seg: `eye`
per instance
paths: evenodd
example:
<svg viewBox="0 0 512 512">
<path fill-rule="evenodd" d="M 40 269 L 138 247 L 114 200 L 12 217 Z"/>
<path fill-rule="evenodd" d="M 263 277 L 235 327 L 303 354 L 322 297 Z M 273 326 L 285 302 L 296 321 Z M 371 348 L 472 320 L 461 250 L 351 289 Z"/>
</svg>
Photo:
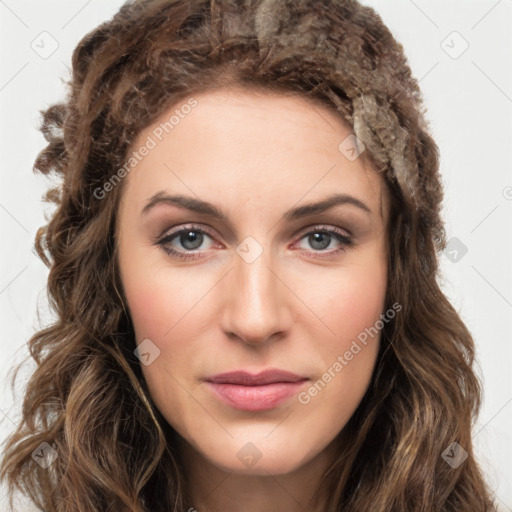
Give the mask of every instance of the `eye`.
<svg viewBox="0 0 512 512">
<path fill-rule="evenodd" d="M 314 251 L 310 251 L 308 248 L 300 247 L 308 252 L 312 253 L 312 257 L 320 257 L 331 256 L 345 250 L 346 248 L 354 245 L 352 238 L 348 235 L 337 229 L 333 228 L 327 228 L 316 226 L 315 228 L 307 232 L 301 237 L 300 241 L 306 240 L 306 242 Z M 333 250 L 326 251 L 333 243 L 339 246 Z"/>
<path fill-rule="evenodd" d="M 203 245 L 207 239 L 213 240 L 214 236 L 205 229 L 194 225 L 188 225 L 167 234 L 156 243 L 170 256 L 182 260 L 193 260 L 203 258 L 201 252 L 212 248 L 212 244 L 205 246 Z M 309 245 L 312 250 L 302 247 L 298 248 L 306 251 L 314 258 L 328 257 L 345 250 L 346 248 L 354 245 L 352 238 L 340 230 L 332 227 L 328 228 L 323 226 L 314 226 L 316 227 L 303 234 L 299 241 L 295 245 L 300 244 L 304 239 Z M 333 250 L 327 250 L 333 242 L 339 246 Z"/>
<path fill-rule="evenodd" d="M 185 260 L 201 258 L 200 253 L 192 253 L 189 251 L 202 250 L 206 250 L 212 247 L 204 247 L 203 244 L 206 239 L 211 239 L 212 237 L 207 231 L 194 225 L 190 225 L 170 233 L 156 243 L 170 256 Z"/>
</svg>

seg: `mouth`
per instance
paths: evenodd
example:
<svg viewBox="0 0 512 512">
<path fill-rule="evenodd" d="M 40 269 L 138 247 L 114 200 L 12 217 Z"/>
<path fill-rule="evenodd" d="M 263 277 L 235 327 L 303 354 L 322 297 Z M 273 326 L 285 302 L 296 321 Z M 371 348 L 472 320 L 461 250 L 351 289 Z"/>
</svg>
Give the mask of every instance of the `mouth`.
<svg viewBox="0 0 512 512">
<path fill-rule="evenodd" d="M 220 401 L 238 410 L 251 411 L 261 411 L 273 409 L 283 404 L 298 392 L 309 379 L 305 377 L 282 370 L 267 370 L 258 374 L 253 374 L 243 371 L 230 372 L 216 375 L 206 378 L 205 381 L 209 388 Z"/>
</svg>

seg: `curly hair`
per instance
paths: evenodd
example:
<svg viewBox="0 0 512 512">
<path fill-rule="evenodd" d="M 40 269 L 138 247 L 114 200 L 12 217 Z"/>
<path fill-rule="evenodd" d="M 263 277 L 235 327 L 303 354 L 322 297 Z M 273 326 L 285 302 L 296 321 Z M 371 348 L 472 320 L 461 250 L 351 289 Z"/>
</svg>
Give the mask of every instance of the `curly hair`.
<svg viewBox="0 0 512 512">
<path fill-rule="evenodd" d="M 126 2 L 112 19 L 85 35 L 74 51 L 67 100 L 44 110 L 41 130 L 48 143 L 35 160 L 34 171 L 59 176 L 59 186 L 49 189 L 44 199 L 55 204 L 53 215 L 37 233 L 34 247 L 49 269 L 48 298 L 56 319 L 29 339 L 30 355 L 38 364 L 25 389 L 20 424 L 7 441 L 0 476 L 8 482 L 10 497 L 18 488 L 45 512 L 152 511 L 183 512 L 187 501 L 187 482 L 176 449 L 176 434 L 152 402 L 136 356 L 134 332 L 119 277 L 116 248 L 116 218 L 123 182 L 111 191 L 108 200 L 99 200 L 94 193 L 123 165 L 134 138 L 165 111 L 191 95 L 227 87 L 296 94 L 308 102 L 324 105 L 346 122 L 366 148 L 364 155 L 384 178 L 392 198 L 387 234 L 389 247 L 386 304 L 401 303 L 402 313 L 384 327 L 376 367 L 364 398 L 344 429 L 344 443 L 323 479 L 330 500 L 325 510 L 359 512 L 471 512 L 493 510 L 492 496 L 473 454 L 471 428 L 480 406 L 481 385 L 474 369 L 474 340 L 461 318 L 440 289 L 438 255 L 447 244 L 440 212 L 443 194 L 439 170 L 439 150 L 429 131 L 421 93 L 402 49 L 376 11 L 353 0 L 138 0 Z M 469 455 L 463 464 L 454 469 L 444 461 L 441 453 L 456 441 Z M 45 441 L 53 447 L 58 457 L 44 469 L 30 455 Z"/>
</svg>

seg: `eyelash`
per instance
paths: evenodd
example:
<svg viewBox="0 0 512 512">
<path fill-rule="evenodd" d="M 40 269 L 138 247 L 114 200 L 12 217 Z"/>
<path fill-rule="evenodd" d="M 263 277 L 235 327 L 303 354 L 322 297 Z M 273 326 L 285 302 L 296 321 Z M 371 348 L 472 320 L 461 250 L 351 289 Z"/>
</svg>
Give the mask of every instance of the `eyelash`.
<svg viewBox="0 0 512 512">
<path fill-rule="evenodd" d="M 191 231 L 197 233 L 205 234 L 214 239 L 214 235 L 207 230 L 194 225 L 189 225 L 166 235 L 155 243 L 160 246 L 168 256 L 182 260 L 194 260 L 201 259 L 200 252 L 194 252 L 188 251 L 184 253 L 171 248 L 167 245 L 182 234 Z M 353 239 L 349 236 L 345 235 L 339 230 L 331 228 L 327 229 L 320 226 L 314 226 L 313 229 L 302 234 L 299 241 L 312 234 L 318 233 L 327 234 L 335 237 L 340 242 L 341 247 L 333 251 L 312 251 L 312 254 L 320 254 L 332 256 L 354 245 Z M 323 258 L 323 256 L 315 256 L 312 258 Z"/>
</svg>

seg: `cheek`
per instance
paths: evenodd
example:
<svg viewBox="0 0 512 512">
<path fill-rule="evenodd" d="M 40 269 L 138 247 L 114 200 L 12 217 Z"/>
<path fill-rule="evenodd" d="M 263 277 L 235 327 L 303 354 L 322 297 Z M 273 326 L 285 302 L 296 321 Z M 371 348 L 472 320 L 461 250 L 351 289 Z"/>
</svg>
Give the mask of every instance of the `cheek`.
<svg viewBox="0 0 512 512">
<path fill-rule="evenodd" d="M 157 252 L 143 258 L 136 255 L 125 256 L 121 263 L 123 288 L 126 296 L 130 315 L 134 326 L 137 343 L 146 338 L 158 340 L 164 340 L 170 338 L 182 321 L 194 307 L 204 293 L 204 283 L 199 279 L 192 279 L 189 272 L 171 272 L 159 262 Z"/>
<path fill-rule="evenodd" d="M 159 355 L 150 365 L 141 364 L 141 368 L 154 397 L 169 400 L 178 394 L 169 392 L 179 390 L 179 383 L 193 375 L 195 370 L 191 364 L 206 347 L 201 347 L 202 324 L 206 325 L 208 309 L 212 307 L 205 294 L 214 285 L 205 276 L 196 275 L 193 279 L 188 271 L 173 272 L 166 268 L 161 268 L 157 262 L 153 264 L 142 264 L 140 260 L 131 257 L 124 260 L 122 269 L 123 287 L 127 299 L 128 307 L 134 328 L 137 346 L 147 338 L 158 347 Z"/>
<path fill-rule="evenodd" d="M 369 384 L 378 353 L 382 328 L 384 324 L 380 319 L 384 312 L 387 281 L 386 263 L 384 259 L 373 259 L 367 262 L 362 259 L 360 264 L 352 266 L 345 272 L 338 272 L 335 280 L 330 280 L 323 293 L 312 293 L 309 287 L 309 299 L 312 309 L 321 313 L 319 317 L 328 329 L 321 338 L 311 332 L 311 339 L 320 340 L 315 345 L 314 350 L 320 353 L 323 364 L 311 387 L 306 390 L 301 403 L 318 407 L 317 412 L 327 418 L 339 428 L 347 421 L 366 391 Z"/>
<path fill-rule="evenodd" d="M 167 292 L 165 287 L 161 286 L 150 286 L 147 280 L 142 283 L 129 283 L 125 287 L 128 304 L 136 335 L 137 342 L 141 342 L 143 338 L 155 339 L 161 339 L 163 334 L 172 327 L 172 321 L 175 315 L 174 313 L 177 306 L 177 302 L 173 295 Z"/>
<path fill-rule="evenodd" d="M 125 291 L 134 328 L 137 346 L 145 339 L 151 340 L 158 348 L 160 354 L 148 365 L 141 364 L 141 369 L 153 400 L 158 408 L 170 423 L 177 418 L 184 422 L 186 418 L 200 416 L 201 410 L 191 409 L 189 396 L 183 392 L 185 386 L 187 390 L 194 392 L 189 377 L 195 372 L 192 364 L 199 352 L 197 330 L 197 313 L 201 308 L 196 306 L 200 292 L 199 287 L 187 280 L 187 286 L 176 279 L 163 278 L 163 273 L 158 276 L 147 271 L 139 274 L 134 270 L 124 284 Z"/>
<path fill-rule="evenodd" d="M 338 272 L 332 272 L 328 280 L 321 278 L 315 279 L 309 276 L 302 283 L 300 291 L 310 309 L 316 312 L 326 328 L 327 334 L 323 336 L 324 346 L 330 353 L 343 351 L 349 348 L 352 340 L 357 338 L 365 329 L 374 325 L 384 311 L 387 282 L 387 275 L 386 262 L 382 259 L 372 259 L 366 262 L 362 257 L 360 262 Z M 317 286 L 312 287 L 311 282 L 315 282 Z"/>
</svg>

